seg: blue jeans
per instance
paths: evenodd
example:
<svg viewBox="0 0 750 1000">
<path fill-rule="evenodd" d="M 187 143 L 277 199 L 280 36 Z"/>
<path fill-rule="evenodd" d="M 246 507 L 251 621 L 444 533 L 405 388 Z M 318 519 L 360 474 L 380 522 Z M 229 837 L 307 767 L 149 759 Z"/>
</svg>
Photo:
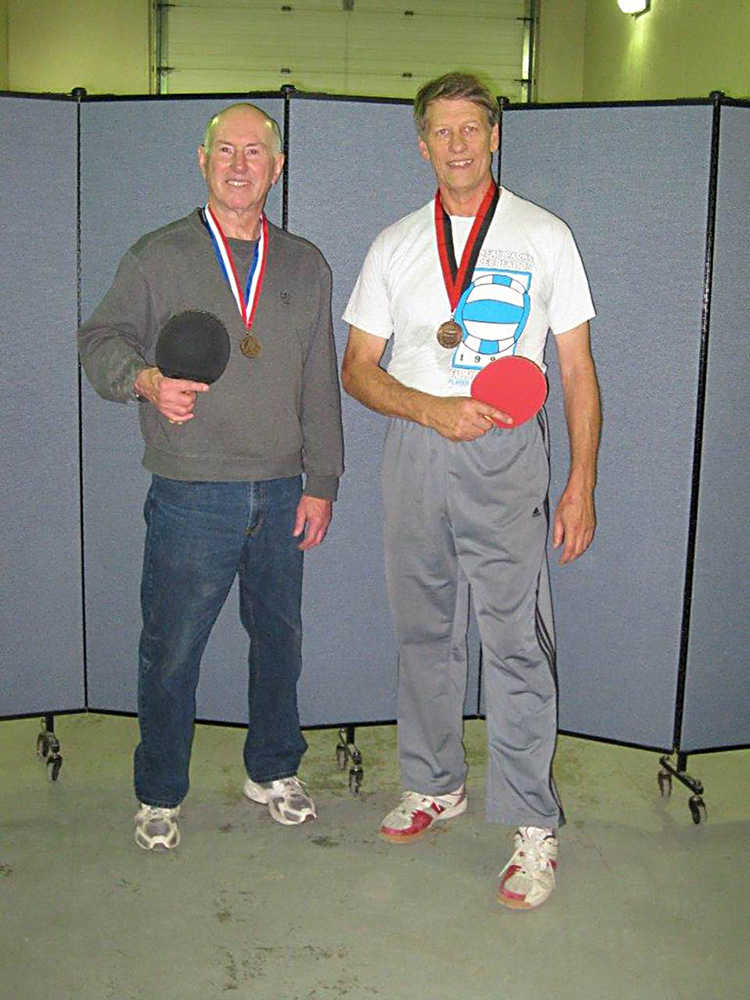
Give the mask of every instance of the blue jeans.
<svg viewBox="0 0 750 1000">
<path fill-rule="evenodd" d="M 250 638 L 248 731 L 243 752 L 247 774 L 258 783 L 296 774 L 307 744 L 300 731 L 297 703 L 297 683 L 301 669 L 301 595 L 303 556 L 291 534 L 301 491 L 301 477 L 251 482 L 184 482 L 154 476 L 145 504 L 146 536 L 141 593 L 143 625 L 139 649 L 138 709 L 141 739 L 134 756 L 135 793 L 141 803 L 172 808 L 186 797 L 200 661 L 211 630 L 235 579 L 239 574 L 240 618 Z"/>
</svg>

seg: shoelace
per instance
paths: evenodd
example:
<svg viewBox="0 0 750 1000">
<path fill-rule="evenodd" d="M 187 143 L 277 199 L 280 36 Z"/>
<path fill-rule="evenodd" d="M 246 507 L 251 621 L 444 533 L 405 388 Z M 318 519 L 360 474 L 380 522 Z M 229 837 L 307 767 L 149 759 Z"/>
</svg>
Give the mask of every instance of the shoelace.
<svg viewBox="0 0 750 1000">
<path fill-rule="evenodd" d="M 143 807 L 146 811 L 146 815 L 147 821 L 158 820 L 170 820 L 176 815 L 176 811 L 174 809 L 166 807 L 157 807 L 148 805 Z"/>
<path fill-rule="evenodd" d="M 273 783 L 280 787 L 281 794 L 289 801 L 292 802 L 300 797 L 305 801 L 309 799 L 304 782 L 296 776 L 291 776 L 280 779 Z"/>
<path fill-rule="evenodd" d="M 549 865 L 549 851 L 548 836 L 541 839 L 533 837 L 522 838 L 518 836 L 516 853 L 518 861 L 529 875 L 540 872 Z"/>
<path fill-rule="evenodd" d="M 402 793 L 401 800 L 398 810 L 404 815 L 410 817 L 413 812 L 423 807 L 429 809 L 432 803 L 436 802 L 444 807 L 448 807 L 454 803 L 443 797 L 421 795 L 412 791 L 406 791 Z"/>
</svg>

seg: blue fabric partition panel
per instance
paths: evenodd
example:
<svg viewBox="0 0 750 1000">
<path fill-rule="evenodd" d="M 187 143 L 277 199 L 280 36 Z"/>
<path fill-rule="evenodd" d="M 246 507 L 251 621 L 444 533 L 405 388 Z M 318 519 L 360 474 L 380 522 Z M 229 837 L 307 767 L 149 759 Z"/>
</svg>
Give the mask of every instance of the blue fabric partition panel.
<svg viewBox="0 0 750 1000">
<path fill-rule="evenodd" d="M 387 420 L 344 395 L 345 473 L 327 541 L 307 559 L 304 613 L 306 664 L 299 693 L 303 718 L 368 720 L 393 719 L 396 715 L 395 682 L 397 653 L 384 584 L 380 467 L 382 446 Z M 419 155 L 410 105 L 399 103 L 319 99 L 291 101 L 288 228 L 319 245 L 333 270 L 333 313 L 339 361 L 345 348 L 348 327 L 340 320 L 369 244 L 382 228 L 428 201 L 435 191 L 432 171 Z M 465 709 L 468 715 L 478 712 L 478 644 L 474 628 L 470 638 L 471 667 Z"/>
<path fill-rule="evenodd" d="M 577 236 L 599 313 L 592 326 L 605 417 L 597 498 L 599 527 L 592 549 L 573 565 L 559 569 L 551 552 L 557 633 L 561 730 L 608 740 L 689 752 L 750 743 L 747 574 L 748 538 L 744 499 L 750 486 L 742 432 L 748 423 L 747 276 L 750 264 L 746 234 L 750 185 L 747 105 L 728 101 L 719 108 L 718 183 L 706 364 L 702 367 L 703 299 L 714 108 L 709 104 L 511 107 L 503 115 L 501 183 L 563 217 Z M 6 468 L 2 489 L 2 660 L 0 664 L 0 716 L 81 710 L 135 711 L 143 504 L 148 486 L 135 407 L 101 401 L 85 382 L 80 392 L 73 332 L 106 292 L 123 252 L 141 235 L 187 213 L 206 198 L 195 154 L 209 116 L 231 98 L 97 99 L 84 101 L 4 96 L 0 170 L 5 198 L 4 293 L 0 314 L 6 373 L 0 424 Z M 379 471 L 385 419 L 344 398 L 346 469 L 328 540 L 306 558 L 303 610 L 305 667 L 300 687 L 301 721 L 310 727 L 395 718 L 396 647 L 385 594 Z M 340 358 L 347 332 L 340 317 L 367 248 L 378 231 L 433 196 L 433 173 L 418 155 L 410 107 L 402 102 L 296 95 L 289 100 L 288 228 L 320 245 L 334 273 L 333 313 Z M 198 698 L 198 718 L 239 723 L 246 719 L 246 636 L 239 623 L 235 588 L 206 649 Z M 566 482 L 568 451 L 554 346 L 549 349 L 553 508 Z M 481 709 L 479 641 L 472 622 L 466 714 Z M 696 522 L 690 519 L 696 441 L 702 445 Z M 260 95 L 254 99 L 281 123 L 285 101 Z M 269 198 L 269 217 L 282 222 L 281 184 Z M 689 605 L 684 602 L 692 538 L 696 545 Z"/>
<path fill-rule="evenodd" d="M 597 499 L 599 527 L 592 549 L 573 565 L 557 568 L 552 552 L 560 696 L 560 727 L 565 731 L 671 750 L 675 717 L 697 399 L 711 130 L 711 107 L 672 105 L 511 109 L 503 117 L 502 182 L 516 192 L 552 210 L 572 227 L 585 261 L 598 313 L 591 330 L 603 397 L 604 425 Z M 568 453 L 554 349 L 548 349 L 553 461 L 550 497 L 553 509 L 567 477 Z"/>
<path fill-rule="evenodd" d="M 750 107 L 722 106 L 721 113 L 714 265 L 708 343 L 705 411 L 695 561 L 684 704 L 680 747 L 684 752 L 750 744 L 750 673 L 747 654 L 750 647 L 750 587 L 747 579 L 750 556 L 748 501 L 750 494 L 750 464 L 748 460 L 747 429 L 750 424 L 748 334 L 750 254 L 747 229 L 750 218 Z"/>
<path fill-rule="evenodd" d="M 93 101 L 82 106 L 81 161 L 82 316 L 86 319 L 110 285 L 120 259 L 129 246 L 143 234 L 184 215 L 205 202 L 205 185 L 197 166 L 197 149 L 209 116 L 232 100 L 215 97 L 208 99 Z M 141 466 L 142 446 L 135 404 L 121 405 L 101 400 L 86 383 L 82 407 L 83 439 L 86 620 L 89 708 L 125 712 L 136 710 L 137 648 L 140 626 L 139 590 L 144 530 L 142 509 L 150 477 Z M 230 595 L 205 654 L 197 705 L 199 718 L 230 722 L 246 719 L 246 640 L 237 620 L 236 594 Z M 281 123 L 284 102 L 277 98 L 256 101 Z M 281 217 L 279 190 L 274 188 L 268 203 L 268 216 L 278 224 Z"/>
<path fill-rule="evenodd" d="M 3 291 L 0 314 L 4 374 L 0 420 L 3 455 L 0 519 L 2 566 L 0 593 L 2 644 L 0 655 L 0 712 L 1 716 L 83 709 L 85 704 L 81 615 L 81 551 L 78 434 L 78 386 L 75 337 L 77 322 L 76 105 L 69 102 L 0 96 L 0 184 L 3 194 L 3 238 L 1 243 Z"/>
</svg>

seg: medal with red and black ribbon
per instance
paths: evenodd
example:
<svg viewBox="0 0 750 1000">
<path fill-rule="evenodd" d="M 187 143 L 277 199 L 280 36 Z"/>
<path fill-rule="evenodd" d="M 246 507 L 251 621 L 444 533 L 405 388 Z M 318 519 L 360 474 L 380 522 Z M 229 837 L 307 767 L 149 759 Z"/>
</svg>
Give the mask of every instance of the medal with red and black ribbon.
<svg viewBox="0 0 750 1000">
<path fill-rule="evenodd" d="M 484 240 L 495 213 L 500 192 L 498 187 L 492 179 L 482 200 L 462 254 L 460 264 L 456 262 L 450 217 L 443 206 L 439 189 L 435 197 L 434 218 L 439 258 L 451 310 L 451 318 L 440 325 L 437 332 L 437 340 L 443 348 L 453 349 L 461 342 L 462 328 L 452 316 L 461 296 L 469 285 Z"/>
</svg>

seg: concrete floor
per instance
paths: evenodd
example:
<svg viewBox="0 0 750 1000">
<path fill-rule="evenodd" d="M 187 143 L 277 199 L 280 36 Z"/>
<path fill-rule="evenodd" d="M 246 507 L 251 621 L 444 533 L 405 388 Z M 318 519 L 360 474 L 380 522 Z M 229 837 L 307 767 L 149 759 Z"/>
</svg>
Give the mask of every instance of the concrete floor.
<svg viewBox="0 0 750 1000">
<path fill-rule="evenodd" d="M 505 911 L 494 900 L 496 874 L 507 858 L 512 831 L 483 822 L 484 723 L 469 722 L 465 738 L 471 766 L 469 812 L 411 845 L 388 845 L 376 836 L 381 817 L 399 798 L 394 727 L 362 727 L 356 731 L 366 770 L 360 797 L 354 798 L 335 762 L 336 730 L 310 732 L 303 773 L 319 806 L 319 821 L 285 829 L 241 796 L 241 730 L 211 726 L 197 727 L 190 796 L 185 804 L 181 847 L 169 854 L 144 853 L 132 841 L 131 754 L 137 739 L 136 722 L 129 718 L 83 715 L 56 719 L 64 761 L 58 781 L 51 783 L 35 753 L 38 719 L 0 722 L 0 997 L 27 1000 L 153 1000 L 210 1000 L 228 995 L 273 1000 L 435 1000 L 473 998 L 584 1000 L 743 1000 L 750 995 L 750 751 L 692 756 L 689 770 L 705 783 L 708 822 L 692 823 L 686 790 L 676 783 L 671 798 L 661 800 L 657 787 L 658 755 L 563 736 L 557 756 L 557 779 L 569 821 L 562 833 L 558 889 L 545 906 L 532 913 Z"/>
</svg>

